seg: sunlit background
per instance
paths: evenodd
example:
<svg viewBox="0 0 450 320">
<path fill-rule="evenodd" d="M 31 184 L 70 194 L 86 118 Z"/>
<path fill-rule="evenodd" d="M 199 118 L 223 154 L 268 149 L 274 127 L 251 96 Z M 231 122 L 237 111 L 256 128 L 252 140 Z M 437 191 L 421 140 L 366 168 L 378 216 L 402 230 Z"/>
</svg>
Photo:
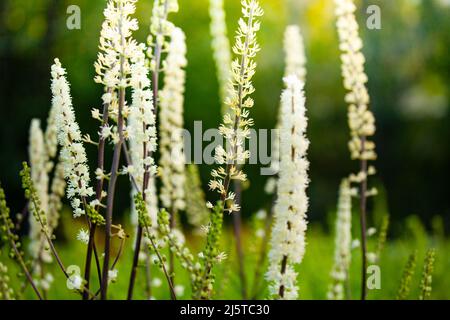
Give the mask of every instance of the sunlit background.
<svg viewBox="0 0 450 320">
<path fill-rule="evenodd" d="M 383 194 L 378 205 L 388 207 L 395 222 L 407 215 L 416 214 L 429 226 L 434 216 L 444 217 L 447 221 L 450 214 L 450 199 L 448 192 L 450 150 L 448 146 L 449 130 L 449 55 L 450 37 L 449 0 L 421 0 L 377 1 L 360 1 L 358 16 L 364 41 L 370 93 L 378 127 L 376 138 L 379 156 L 377 183 Z M 0 178 L 15 201 L 14 207 L 18 210 L 21 196 L 17 174 L 21 161 L 27 160 L 27 142 L 30 119 L 36 117 L 45 120 L 50 105 L 49 68 L 54 57 L 59 57 L 68 70 L 77 117 L 84 131 L 95 135 L 96 123 L 90 119 L 90 109 L 100 104 L 101 87 L 93 82 L 94 69 L 99 33 L 105 1 L 71 0 L 3 0 L 0 4 L 1 101 L 1 138 Z M 259 65 L 255 79 L 256 103 L 253 114 L 257 128 L 274 128 L 284 66 L 281 36 L 287 23 L 298 23 L 303 30 L 308 61 L 308 72 L 306 89 L 308 113 L 310 120 L 309 135 L 311 142 L 309 157 L 311 164 L 310 219 L 324 221 L 329 210 L 333 208 L 340 179 L 355 168 L 348 155 L 346 144 L 349 135 L 346 125 L 346 106 L 343 99 L 344 91 L 341 84 L 339 56 L 332 0 L 305 0 L 299 1 L 261 0 L 266 13 L 262 20 L 260 39 L 262 49 L 257 59 Z M 188 59 L 185 116 L 186 129 L 192 129 L 194 120 L 202 120 L 204 128 L 216 127 L 219 121 L 219 103 L 217 82 L 212 55 L 207 0 L 181 0 L 179 13 L 170 18 L 187 33 Z M 269 199 L 253 196 L 261 193 L 265 181 L 256 166 L 248 166 L 252 183 L 244 195 L 244 214 L 251 213 Z M 147 37 L 152 1 L 138 1 L 137 15 L 141 27 L 135 38 L 144 41 Z M 368 16 L 365 10 L 370 3 L 381 7 L 382 30 L 369 30 L 364 27 Z M 81 7 L 81 30 L 68 30 L 66 26 L 66 9 L 71 3 Z M 233 34 L 239 13 L 239 0 L 225 0 L 230 38 Z M 210 168 L 202 166 L 202 173 L 206 183 Z"/>
</svg>

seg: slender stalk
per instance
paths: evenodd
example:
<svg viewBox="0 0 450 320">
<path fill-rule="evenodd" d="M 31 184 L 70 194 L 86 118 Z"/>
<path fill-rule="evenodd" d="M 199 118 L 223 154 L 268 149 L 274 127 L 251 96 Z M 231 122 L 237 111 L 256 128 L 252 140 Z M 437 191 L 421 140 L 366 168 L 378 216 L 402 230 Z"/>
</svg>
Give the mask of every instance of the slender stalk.
<svg viewBox="0 0 450 320">
<path fill-rule="evenodd" d="M 139 255 L 141 246 L 142 238 L 143 231 L 141 226 L 138 226 L 136 235 L 135 250 L 133 257 L 131 275 L 130 273 L 129 289 L 128 287 L 127 299 L 132 300 L 135 281 L 139 259 Z M 124 152 L 128 166 L 131 164 L 131 159 L 129 156 L 128 149 L 126 148 L 126 144 L 123 144 Z M 131 174 L 130 177 L 135 189 L 139 192 L 139 188 L 134 178 Z M 145 142 L 143 147 L 144 151 L 144 156 L 146 153 L 146 146 Z M 144 191 L 147 187 L 145 184 L 145 179 L 144 180 Z M 143 196 L 145 202 L 145 192 Z M 143 177 L 145 178 L 145 173 Z"/>
<path fill-rule="evenodd" d="M 93 248 L 94 256 L 96 264 L 97 273 L 99 282 L 100 287 L 101 285 L 101 272 L 102 274 L 100 260 L 98 255 L 98 251 L 96 247 L 95 240 L 93 243 Z"/>
<path fill-rule="evenodd" d="M 361 172 L 365 173 L 365 178 L 361 181 L 360 188 L 360 214 L 361 236 L 361 245 L 362 263 L 361 286 L 361 300 L 365 300 L 367 295 L 367 288 L 366 284 L 367 278 L 367 248 L 366 221 L 367 199 L 366 195 L 367 191 L 367 170 L 368 172 L 367 164 L 367 160 L 361 160 Z M 361 137 L 361 147 L 363 151 L 365 147 L 365 137 Z"/>
<path fill-rule="evenodd" d="M 146 271 L 146 288 L 145 288 L 147 299 L 150 300 L 151 296 L 151 280 L 152 276 L 151 274 L 151 270 L 150 265 L 151 267 L 150 254 L 148 248 L 146 248 L 146 263 L 145 267 Z"/>
<path fill-rule="evenodd" d="M 118 262 L 121 255 L 122 255 L 125 243 L 125 241 L 126 240 L 122 239 L 118 252 L 109 270 L 112 271 L 115 267 Z M 99 288 L 96 293 L 92 295 L 92 297 L 88 300 L 95 300 L 98 296 L 101 291 L 101 288 Z"/>
<path fill-rule="evenodd" d="M 36 285 L 20 253 L 17 247 L 15 242 L 11 240 L 10 243 L 19 264 L 24 272 L 25 275 L 27 279 L 37 296 L 39 300 L 43 300 L 43 298 Z M 8 227 L 7 232 L 8 232 L 10 236 L 8 237 L 11 239 L 10 237 L 14 237 L 14 236 Z"/>
<path fill-rule="evenodd" d="M 96 225 L 91 223 L 90 227 L 88 247 L 86 257 L 84 278 L 86 282 L 86 286 L 89 290 L 90 280 L 90 276 L 92 253 L 95 246 L 95 239 Z M 99 139 L 98 148 L 98 154 L 97 167 L 104 171 L 104 155 L 106 139 L 100 135 Z M 108 124 L 109 112 L 109 103 L 104 103 L 103 107 L 102 128 Z M 103 186 L 104 180 L 102 176 L 101 178 L 97 180 L 96 193 L 96 198 L 100 201 L 102 196 Z M 96 261 L 100 284 L 101 284 L 101 276 L 99 261 L 96 253 Z M 89 295 L 85 292 L 83 295 L 83 300 L 87 300 Z M 111 93 L 112 89 L 107 89 L 108 93 Z"/>
<path fill-rule="evenodd" d="M 87 252 L 85 264 L 84 275 L 85 285 L 89 290 L 90 281 L 90 277 L 91 263 L 93 248 L 94 237 L 95 229 L 95 224 L 91 224 L 89 232 L 89 238 Z M 86 290 L 84 293 L 83 291 L 83 300 L 88 300 L 89 296 Z"/>
<path fill-rule="evenodd" d="M 244 265 L 244 254 L 242 246 L 242 236 L 241 227 L 242 225 L 241 210 L 233 212 L 233 227 L 237 257 L 238 257 L 239 273 L 241 285 L 241 291 L 242 297 L 245 301 L 247 298 L 247 284 Z M 236 200 L 236 204 L 241 205 L 242 199 L 242 186 L 240 181 L 234 180 L 234 187 L 236 195 L 235 202 Z"/>
<path fill-rule="evenodd" d="M 118 262 L 123 252 L 125 244 L 125 239 L 121 239 L 121 240 L 118 252 L 110 268 L 110 270 L 113 270 Z"/>
<path fill-rule="evenodd" d="M 68 274 L 64 265 L 48 233 L 43 229 L 43 233 L 46 239 L 52 253 L 59 267 L 67 279 L 70 279 L 70 275 Z M 88 288 L 84 287 L 76 291 L 80 292 L 79 293 L 83 294 L 84 291 L 87 291 L 89 295 L 93 295 L 89 290 Z M 38 221 L 42 227 L 42 228 L 46 226 L 38 214 L 37 217 Z M 36 203 L 34 203 L 35 207 L 38 207 Z"/>
<path fill-rule="evenodd" d="M 111 170 L 111 177 L 108 185 L 107 208 L 106 212 L 105 241 L 105 252 L 102 274 L 101 299 L 103 300 L 107 299 L 108 277 L 111 244 L 111 233 L 114 198 L 117 179 L 122 146 L 124 140 L 123 129 L 124 122 L 123 113 L 123 109 L 125 102 L 125 88 L 120 88 L 119 101 L 118 126 L 119 140 L 114 148 L 113 158 Z"/>
<path fill-rule="evenodd" d="M 135 249 L 133 257 L 132 267 L 129 284 L 127 298 L 127 300 L 132 300 L 135 281 L 138 266 L 140 249 L 142 240 L 143 230 L 141 226 L 138 226 L 136 236 Z"/>
<path fill-rule="evenodd" d="M 132 162 L 129 153 L 126 143 L 123 143 L 122 146 L 122 151 L 125 157 L 125 159 L 127 166 L 131 166 L 132 164 Z M 132 175 L 129 175 L 132 186 L 136 189 L 134 190 L 139 190 L 138 184 L 137 183 L 135 179 Z"/>
<path fill-rule="evenodd" d="M 173 285 L 175 285 L 175 261 L 174 252 L 171 250 L 169 250 L 169 271 L 172 284 Z M 173 213 L 170 216 L 169 225 L 170 223 L 170 229 L 171 231 L 174 230 L 175 226 L 175 218 L 177 214 L 177 212 L 176 210 L 172 210 Z"/>
<path fill-rule="evenodd" d="M 171 278 L 165 266 L 164 261 L 161 256 L 158 249 L 151 236 L 148 236 L 148 237 L 155 252 L 157 256 L 163 270 L 163 272 L 167 280 L 169 287 L 171 295 L 172 300 L 177 300 L 176 294 L 174 288 L 174 286 L 171 280 Z M 150 231 L 148 226 L 146 224 L 145 228 L 146 228 L 147 235 L 150 235 Z"/>
</svg>

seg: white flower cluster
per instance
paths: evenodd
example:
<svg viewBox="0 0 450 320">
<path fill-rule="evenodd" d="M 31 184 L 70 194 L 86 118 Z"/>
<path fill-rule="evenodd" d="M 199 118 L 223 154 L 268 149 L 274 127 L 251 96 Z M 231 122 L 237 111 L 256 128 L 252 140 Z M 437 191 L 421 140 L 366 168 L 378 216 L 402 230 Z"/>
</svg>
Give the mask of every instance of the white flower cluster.
<svg viewBox="0 0 450 320">
<path fill-rule="evenodd" d="M 250 152 L 245 149 L 245 140 L 249 138 L 250 134 L 250 128 L 254 122 L 250 115 L 249 109 L 253 107 L 254 101 L 250 96 L 255 90 L 252 83 L 252 77 L 254 76 L 256 67 L 255 57 L 260 48 L 257 42 L 256 33 L 260 28 L 260 22 L 256 19 L 264 14 L 257 0 L 241 0 L 243 18 L 240 18 L 239 25 L 236 35 L 236 41 L 232 51 L 238 56 L 232 63 L 231 69 L 232 73 L 229 85 L 229 93 L 227 97 L 226 102 L 231 111 L 223 116 L 223 123 L 219 128 L 220 134 L 225 138 L 226 144 L 226 149 L 221 145 L 217 146 L 215 152 L 215 161 L 220 165 L 226 164 L 226 169 L 221 167 L 211 173 L 213 179 L 208 183 L 211 190 L 215 190 L 221 194 L 221 198 L 225 201 L 229 200 L 232 204 L 225 210 L 229 212 L 238 211 L 239 207 L 234 201 L 234 193 L 228 193 L 229 185 L 232 180 L 246 181 L 246 175 L 238 168 L 237 164 L 243 164 L 250 156 Z"/>
<path fill-rule="evenodd" d="M 334 264 L 331 274 L 332 280 L 328 293 L 328 299 L 333 300 L 340 300 L 344 299 L 344 288 L 345 282 L 348 278 L 348 274 L 351 260 L 352 238 L 351 232 L 352 204 L 352 196 L 356 196 L 356 190 L 352 189 L 348 179 L 343 179 L 340 186 L 338 203 L 337 208 L 337 214 L 335 236 L 335 241 Z"/>
<path fill-rule="evenodd" d="M 181 29 L 175 28 L 172 33 L 169 48 L 169 52 L 164 65 L 165 74 L 164 81 L 164 87 L 160 93 L 160 151 L 161 155 L 160 160 L 160 175 L 162 184 L 160 194 L 160 198 L 164 207 L 174 212 L 185 209 L 185 197 L 184 193 L 185 175 L 185 165 L 186 161 L 184 151 L 184 143 L 182 131 L 184 122 L 183 117 L 184 92 L 185 88 L 185 72 L 183 68 L 187 65 L 186 52 L 185 35 Z"/>
<path fill-rule="evenodd" d="M 63 69 L 59 60 L 55 58 L 55 62 L 51 68 L 52 82 L 51 87 L 53 96 L 52 103 L 57 110 L 56 122 L 58 130 L 57 131 L 58 141 L 61 147 L 60 160 L 64 166 L 64 176 L 68 181 L 67 196 L 71 201 L 74 212 L 74 217 L 78 217 L 86 213 L 82 206 L 82 201 L 86 198 L 94 195 L 94 191 L 90 184 L 89 170 L 87 164 L 86 152 L 82 141 L 82 137 L 79 126 L 76 121 L 71 99 L 69 85 L 65 77 L 66 71 Z"/>
<path fill-rule="evenodd" d="M 30 127 L 29 155 L 31 170 L 31 177 L 39 199 L 40 201 L 40 208 L 42 212 L 47 213 L 49 200 L 48 197 L 48 187 L 49 183 L 48 166 L 49 163 L 44 138 L 44 134 L 41 128 L 40 120 L 36 119 L 33 119 Z M 30 239 L 29 251 L 33 258 L 48 262 L 51 261 L 51 256 L 44 248 L 46 241 L 44 236 L 41 231 L 41 226 L 33 214 L 29 214 L 29 219 L 30 229 L 29 233 Z M 29 209 L 32 211 L 35 210 L 31 204 Z"/>
<path fill-rule="evenodd" d="M 354 14 L 356 7 L 352 0 L 335 0 L 336 6 L 337 26 L 340 41 L 340 45 L 342 66 L 342 73 L 344 80 L 344 86 L 348 91 L 345 99 L 349 106 L 348 119 L 351 132 L 351 140 L 349 143 L 349 148 L 353 159 L 368 160 L 376 160 L 375 145 L 373 141 L 367 139 L 375 134 L 375 119 L 372 113 L 368 108 L 370 98 L 366 86 L 368 78 L 364 70 L 365 57 L 362 52 L 363 43 L 359 35 L 357 22 Z"/>
<path fill-rule="evenodd" d="M 211 19 L 210 30 L 212 38 L 212 46 L 218 79 L 219 81 L 220 93 L 221 101 L 225 101 L 228 93 L 228 86 L 231 76 L 231 52 L 229 40 L 227 36 L 226 17 L 224 7 L 223 0 L 210 0 L 209 14 Z M 229 111 L 226 104 L 222 103 L 222 115 Z"/>
<path fill-rule="evenodd" d="M 281 161 L 277 194 L 278 198 L 274 208 L 274 223 L 272 227 L 271 248 L 269 254 L 269 269 L 266 276 L 270 284 L 270 293 L 275 297 L 281 299 L 296 299 L 298 295 L 297 276 L 295 265 L 301 263 L 305 250 L 305 232 L 307 228 L 306 214 L 308 207 L 308 199 L 306 192 L 309 181 L 307 172 L 309 165 L 306 155 L 309 143 L 305 135 L 307 126 L 307 119 L 305 113 L 305 100 L 303 90 L 304 84 L 293 74 L 285 79 L 286 88 L 283 92 L 281 99 L 282 138 L 280 147 L 281 153 Z"/>
<path fill-rule="evenodd" d="M 150 80 L 148 76 L 148 70 L 145 65 L 145 54 L 141 51 L 137 60 L 131 67 L 132 71 L 132 76 L 130 82 L 132 89 L 132 103 L 130 109 L 127 128 L 130 144 L 130 151 L 132 159 L 132 167 L 128 167 L 128 172 L 133 176 L 139 185 L 143 185 L 145 174 L 154 175 L 156 172 L 156 168 L 152 153 L 157 149 L 157 140 L 153 99 Z"/>
<path fill-rule="evenodd" d="M 108 282 L 113 283 L 115 283 L 117 281 L 118 277 L 118 270 L 116 269 L 112 269 L 114 270 L 109 270 L 108 273 Z"/>
<path fill-rule="evenodd" d="M 84 244 L 86 244 L 87 245 L 89 241 L 89 231 L 83 228 L 80 228 L 76 236 L 76 239 Z"/>
<path fill-rule="evenodd" d="M 102 26 L 99 49 L 98 58 L 95 64 L 96 73 L 95 82 L 104 84 L 107 88 L 125 88 L 129 86 L 131 71 L 131 65 L 142 50 L 141 46 L 131 37 L 132 32 L 138 30 L 138 23 L 136 19 L 128 17 L 135 12 L 135 4 L 137 0 L 109 0 L 106 8 L 104 12 L 105 19 Z"/>
</svg>

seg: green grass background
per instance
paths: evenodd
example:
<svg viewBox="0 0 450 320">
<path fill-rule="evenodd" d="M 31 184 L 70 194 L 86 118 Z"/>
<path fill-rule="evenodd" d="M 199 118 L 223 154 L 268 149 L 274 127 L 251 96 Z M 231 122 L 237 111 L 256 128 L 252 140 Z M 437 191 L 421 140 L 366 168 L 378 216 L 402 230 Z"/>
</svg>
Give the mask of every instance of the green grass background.
<svg viewBox="0 0 450 320">
<path fill-rule="evenodd" d="M 426 249 L 435 248 L 437 253 L 433 278 L 431 299 L 450 299 L 450 278 L 447 273 L 450 268 L 450 260 L 448 254 L 450 247 L 450 242 L 443 237 L 442 230 L 437 222 L 433 235 L 427 234 L 417 218 L 413 216 L 406 222 L 404 235 L 396 239 L 389 239 L 382 253 L 379 264 L 381 272 L 381 290 L 369 290 L 368 299 L 395 299 L 404 267 L 410 254 L 417 250 L 418 258 L 409 298 L 418 299 L 424 259 Z M 298 282 L 300 289 L 300 299 L 326 299 L 327 290 L 331 280 L 330 273 L 333 261 L 334 243 L 333 236 L 325 232 L 320 225 L 314 224 L 309 226 L 307 233 L 307 247 L 303 262 L 298 269 Z M 232 230 L 228 228 L 224 232 L 222 250 L 230 254 L 227 260 L 214 268 L 217 277 L 213 299 L 240 299 L 240 286 L 237 262 L 234 253 Z M 63 223 L 64 236 L 60 232 L 60 237 L 65 237 L 67 241 L 58 242 L 57 248 L 65 265 L 78 265 L 83 271 L 86 246 L 78 241 L 74 241 L 78 226 L 72 222 L 67 211 Z M 119 271 L 118 282 L 109 285 L 109 299 L 126 299 L 132 258 L 132 235 L 126 243 L 125 252 L 116 267 Z M 255 271 L 260 254 L 260 240 L 256 239 L 253 231 L 247 226 L 244 230 L 245 266 L 249 289 L 253 288 Z M 48 294 L 48 299 L 79 299 L 80 295 L 67 289 L 65 277 L 55 263 L 46 267 L 56 279 Z M 352 299 L 358 299 L 360 292 L 360 248 L 352 250 L 352 261 L 350 273 L 350 280 Z M 157 267 L 152 265 L 151 272 L 153 277 L 161 278 L 161 287 L 152 287 L 152 297 L 156 299 L 171 299 L 162 271 Z M 24 278 L 20 276 L 17 268 L 7 256 L 5 249 L 0 257 L 10 269 L 11 283 L 14 290 L 20 288 Z M 181 299 L 189 299 L 191 290 L 188 275 L 177 262 L 176 269 L 176 284 L 185 286 L 184 295 L 178 297 Z M 135 291 L 135 299 L 146 299 L 145 288 L 145 267 L 142 263 L 139 268 Z M 187 238 L 188 244 L 193 252 L 199 252 L 205 240 L 200 236 Z M 262 281 L 262 285 L 258 291 L 257 299 L 267 299 L 266 281 Z M 92 264 L 93 275 L 91 291 L 95 292 L 98 287 L 94 264 Z M 35 299 L 34 293 L 28 285 L 23 298 Z M 376 246 L 376 235 L 369 239 L 369 251 Z M 97 236 L 98 244 L 102 244 L 103 234 Z M 127 232 L 131 232 L 132 228 L 126 225 Z M 117 251 L 118 240 L 115 241 Z M 262 270 L 266 271 L 266 263 Z M 353 230 L 357 230 L 356 224 Z"/>
</svg>

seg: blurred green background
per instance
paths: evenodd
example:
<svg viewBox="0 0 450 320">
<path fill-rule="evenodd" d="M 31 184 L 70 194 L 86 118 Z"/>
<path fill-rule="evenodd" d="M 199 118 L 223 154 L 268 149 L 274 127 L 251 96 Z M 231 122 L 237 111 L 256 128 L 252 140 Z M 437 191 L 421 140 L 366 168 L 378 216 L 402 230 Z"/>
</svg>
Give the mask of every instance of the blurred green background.
<svg viewBox="0 0 450 320">
<path fill-rule="evenodd" d="M 444 0 L 358 1 L 358 17 L 364 42 L 370 93 L 377 123 L 378 174 L 374 183 L 383 191 L 376 204 L 390 212 L 393 222 L 392 234 L 398 234 L 404 226 L 404 217 L 417 214 L 429 229 L 433 216 L 440 216 L 449 226 L 450 202 L 448 183 L 450 152 L 448 145 L 449 133 L 450 33 L 449 2 Z M 68 71 L 77 118 L 83 131 L 95 136 L 97 123 L 90 118 L 90 108 L 99 106 L 102 88 L 93 82 L 96 54 L 105 1 L 75 0 L 2 0 L 0 4 L 1 108 L 0 147 L 0 179 L 5 186 L 13 209 L 20 210 L 23 205 L 18 175 L 21 162 L 27 158 L 28 127 L 32 118 L 36 117 L 45 121 L 51 100 L 49 68 L 54 58 L 58 56 Z M 253 115 L 257 128 L 273 128 L 275 123 L 284 67 L 282 44 L 283 31 L 287 24 L 296 23 L 301 26 L 305 39 L 308 72 L 306 89 L 309 124 L 308 135 L 311 141 L 309 157 L 311 163 L 309 195 L 311 199 L 310 220 L 326 223 L 327 213 L 333 210 L 340 178 L 357 169 L 356 163 L 350 161 L 346 144 L 349 136 L 346 121 L 346 107 L 340 72 L 339 55 L 332 0 L 260 0 L 265 12 L 259 37 L 262 49 L 257 58 L 258 66 L 254 81 L 256 89 Z M 207 0 L 180 0 L 180 12 L 171 16 L 172 20 L 186 31 L 188 50 L 187 84 L 185 110 L 185 127 L 192 130 L 194 120 L 202 120 L 204 128 L 216 127 L 220 121 L 218 87 L 212 55 Z M 261 196 L 266 177 L 259 176 L 259 166 L 248 165 L 251 186 L 244 194 L 244 212 L 246 216 L 270 202 L 270 197 Z M 153 0 L 139 0 L 137 14 L 141 29 L 134 36 L 142 42 L 146 39 Z M 364 26 L 367 18 L 366 8 L 369 4 L 380 5 L 382 17 L 382 30 L 369 30 Z M 67 30 L 66 25 L 66 9 L 71 3 L 81 7 L 81 30 Z M 225 0 L 230 40 L 240 12 L 240 0 Z M 128 192 L 122 193 L 120 210 L 128 207 Z M 202 166 L 202 176 L 206 186 L 210 168 Z M 94 150 L 90 150 L 91 160 L 95 160 Z"/>
</svg>

